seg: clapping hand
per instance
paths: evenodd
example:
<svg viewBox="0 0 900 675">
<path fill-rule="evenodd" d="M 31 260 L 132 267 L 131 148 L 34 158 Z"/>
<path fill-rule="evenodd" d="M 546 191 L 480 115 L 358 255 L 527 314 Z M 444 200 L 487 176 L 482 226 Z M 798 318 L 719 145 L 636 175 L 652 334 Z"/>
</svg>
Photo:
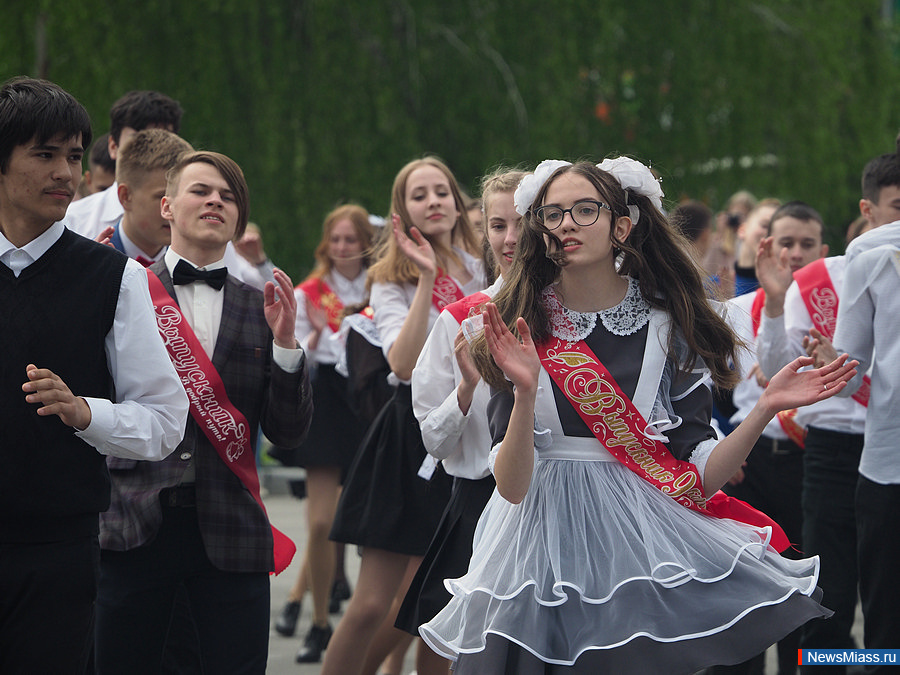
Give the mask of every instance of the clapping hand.
<svg viewBox="0 0 900 675">
<path fill-rule="evenodd" d="M 541 365 L 527 322 L 521 317 L 517 318 L 516 327 L 522 339 L 517 338 L 505 325 L 495 304 L 488 302 L 483 313 L 485 338 L 494 361 L 516 388 L 525 389 L 529 388 L 536 389 Z"/>
<path fill-rule="evenodd" d="M 410 237 L 404 232 L 399 214 L 392 214 L 392 221 L 393 233 L 398 246 L 405 256 L 411 260 L 421 272 L 437 274 L 438 265 L 436 255 L 431 245 L 416 227 L 410 227 Z"/>
<path fill-rule="evenodd" d="M 276 268 L 274 272 L 275 283 L 267 281 L 264 291 L 264 311 L 267 323 L 272 332 L 276 345 L 289 349 L 297 348 L 297 343 L 294 336 L 297 304 L 293 292 L 293 286 L 291 280 L 286 273 Z"/>
</svg>

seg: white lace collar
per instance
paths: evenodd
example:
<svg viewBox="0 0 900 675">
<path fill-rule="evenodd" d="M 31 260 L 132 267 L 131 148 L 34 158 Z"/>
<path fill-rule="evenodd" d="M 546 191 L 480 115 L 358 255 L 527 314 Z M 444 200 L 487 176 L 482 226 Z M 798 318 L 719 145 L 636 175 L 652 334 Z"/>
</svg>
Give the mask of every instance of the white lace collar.
<svg viewBox="0 0 900 675">
<path fill-rule="evenodd" d="M 635 333 L 648 323 L 650 316 L 650 304 L 641 296 L 637 280 L 628 277 L 628 289 L 622 301 L 616 306 L 597 312 L 580 313 L 563 306 L 556 295 L 554 287 L 550 286 L 543 291 L 542 298 L 548 311 L 552 334 L 556 337 L 571 343 L 583 340 L 594 330 L 598 316 L 606 330 L 616 335 L 623 336 Z"/>
</svg>

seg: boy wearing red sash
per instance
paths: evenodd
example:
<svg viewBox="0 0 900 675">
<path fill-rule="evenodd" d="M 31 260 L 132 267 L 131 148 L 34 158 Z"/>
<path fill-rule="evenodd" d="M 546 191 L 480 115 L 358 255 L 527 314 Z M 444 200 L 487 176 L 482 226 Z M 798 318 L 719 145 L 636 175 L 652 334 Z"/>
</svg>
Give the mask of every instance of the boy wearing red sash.
<svg viewBox="0 0 900 675">
<path fill-rule="evenodd" d="M 98 673 L 159 672 L 176 589 L 184 588 L 199 632 L 199 652 L 206 672 L 265 672 L 267 656 L 269 612 L 269 573 L 285 569 L 293 552 L 291 541 L 270 525 L 260 498 L 254 455 L 258 428 L 276 443 L 292 447 L 303 441 L 312 410 L 305 356 L 293 336 L 296 310 L 290 278 L 276 270 L 276 284 L 268 283 L 264 294 L 229 276 L 223 261 L 226 245 L 246 228 L 248 210 L 247 187 L 239 167 L 231 159 L 210 151 L 184 155 L 170 172 L 161 211 L 172 226 L 172 243 L 163 260 L 152 266 L 150 279 L 158 326 L 190 400 L 191 414 L 182 444 L 169 460 L 156 465 L 140 462 L 112 464 L 114 499 L 101 524 L 103 551 L 96 648 Z"/>
<path fill-rule="evenodd" d="M 796 416 L 781 414 L 771 421 L 755 445 L 743 468 L 724 489 L 726 493 L 743 500 L 766 513 L 783 527 L 795 550 L 787 552 L 789 556 L 798 557 L 797 551 L 807 552 L 802 544 L 802 524 L 801 491 L 803 479 L 803 459 L 804 429 L 796 421 Z M 729 321 L 736 332 L 752 348 L 743 351 L 739 370 L 745 379 L 734 389 L 734 399 L 737 411 L 731 420 L 735 425 L 743 420 L 763 393 L 766 381 L 757 362 L 762 359 L 762 343 L 758 335 L 767 309 L 780 298 L 769 297 L 777 292 L 775 287 L 765 285 L 765 267 L 756 271 L 763 288 L 733 299 L 730 303 Z M 827 254 L 828 246 L 822 243 L 823 227 L 821 216 L 807 204 L 795 201 L 784 204 L 773 214 L 769 224 L 768 237 L 760 243 L 760 250 L 767 250 L 770 256 L 781 261 L 781 275 L 789 284 L 793 274 Z M 779 660 L 783 672 L 793 672 L 796 668 L 796 649 L 800 637 L 797 633 L 778 642 Z"/>
<path fill-rule="evenodd" d="M 97 515 L 108 507 L 110 495 L 106 456 L 159 461 L 177 447 L 187 414 L 187 401 L 157 333 L 144 268 L 112 250 L 67 231 L 61 222 L 80 176 L 83 147 L 91 142 L 88 113 L 73 97 L 51 82 L 17 77 L 0 88 L 0 304 L 4 318 L 0 347 L 3 360 L 0 411 L 4 432 L 0 450 L 4 478 L 0 496 L 0 668 L 0 673 L 85 673 L 92 642 L 98 570 Z"/>
</svg>

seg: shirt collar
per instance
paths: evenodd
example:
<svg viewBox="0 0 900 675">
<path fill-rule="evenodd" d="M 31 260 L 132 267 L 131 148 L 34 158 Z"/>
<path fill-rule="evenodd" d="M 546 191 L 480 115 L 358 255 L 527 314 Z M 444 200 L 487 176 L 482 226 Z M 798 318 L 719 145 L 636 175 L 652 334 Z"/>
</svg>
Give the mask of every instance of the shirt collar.
<svg viewBox="0 0 900 675">
<path fill-rule="evenodd" d="M 168 247 L 163 258 L 169 274 L 172 275 L 175 267 L 179 260 L 184 260 L 196 268 L 204 270 L 212 270 L 222 268 L 226 266 L 224 257 L 218 261 L 202 267 L 198 267 L 195 263 L 177 253 L 170 247 Z"/>
</svg>

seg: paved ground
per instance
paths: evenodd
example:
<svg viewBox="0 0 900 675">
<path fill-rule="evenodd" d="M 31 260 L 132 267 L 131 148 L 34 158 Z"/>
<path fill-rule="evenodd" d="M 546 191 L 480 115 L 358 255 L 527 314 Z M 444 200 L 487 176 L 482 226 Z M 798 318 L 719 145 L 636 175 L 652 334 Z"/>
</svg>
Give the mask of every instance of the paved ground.
<svg viewBox="0 0 900 675">
<path fill-rule="evenodd" d="M 270 518 L 274 525 L 287 534 L 297 543 L 300 550 L 289 568 L 279 576 L 272 578 L 272 623 L 280 610 L 296 577 L 306 537 L 305 500 L 299 500 L 288 494 L 287 479 L 302 477 L 302 470 L 272 469 L 262 469 L 261 482 L 266 489 L 265 502 Z M 294 657 L 310 624 L 310 602 L 305 602 L 296 634 L 293 638 L 284 638 L 271 629 L 268 671 L 269 675 L 318 675 L 321 664 L 295 664 Z M 353 586 L 358 573 L 359 559 L 354 548 L 348 546 L 346 556 L 346 570 Z M 413 671 L 415 648 L 408 651 L 402 675 L 408 675 Z M 778 671 L 773 648 L 767 652 L 767 673 L 773 674 Z M 862 646 L 861 618 L 858 613 L 854 632 L 858 644 Z M 336 626 L 341 615 L 332 615 L 332 625 Z"/>
</svg>

